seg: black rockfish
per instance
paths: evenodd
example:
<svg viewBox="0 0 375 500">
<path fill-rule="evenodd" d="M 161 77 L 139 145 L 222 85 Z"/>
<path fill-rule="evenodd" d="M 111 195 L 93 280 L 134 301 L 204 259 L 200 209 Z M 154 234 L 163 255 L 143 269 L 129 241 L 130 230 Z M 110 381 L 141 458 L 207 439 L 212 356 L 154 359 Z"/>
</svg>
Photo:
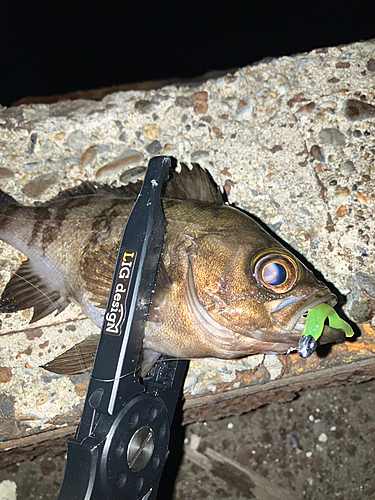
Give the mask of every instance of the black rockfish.
<svg viewBox="0 0 375 500">
<path fill-rule="evenodd" d="M 168 224 L 161 264 L 145 331 L 143 372 L 162 354 L 185 358 L 215 357 L 228 359 L 258 353 L 284 353 L 297 348 L 304 325 L 303 314 L 323 301 L 335 305 L 336 297 L 295 257 L 245 213 L 228 205 L 208 172 L 195 165 L 190 170 L 183 163 L 179 174 L 173 167 L 162 202 Z M 121 236 L 127 219 L 140 188 L 140 183 L 117 187 L 86 182 L 79 186 L 62 192 L 56 198 L 37 206 L 23 206 L 5 193 L 0 194 L 0 238 L 23 252 L 28 258 L 11 278 L 0 299 L 0 312 L 9 312 L 34 307 L 32 323 L 55 311 L 60 312 L 72 301 L 81 306 L 82 310 L 97 326 L 101 326 L 110 288 Z M 97 339 L 91 336 L 76 349 L 72 349 L 46 366 L 57 373 L 79 373 L 86 367 L 95 351 Z M 343 341 L 343 332 L 325 327 L 320 343 Z"/>
</svg>

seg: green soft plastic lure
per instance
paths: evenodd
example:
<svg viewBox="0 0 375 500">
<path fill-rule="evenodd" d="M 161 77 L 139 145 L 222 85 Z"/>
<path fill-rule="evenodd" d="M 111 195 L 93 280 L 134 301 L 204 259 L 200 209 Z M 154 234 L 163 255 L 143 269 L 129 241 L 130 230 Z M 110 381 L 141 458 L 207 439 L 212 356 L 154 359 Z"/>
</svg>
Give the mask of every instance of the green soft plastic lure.
<svg viewBox="0 0 375 500">
<path fill-rule="evenodd" d="M 305 328 L 300 339 L 298 351 L 300 356 L 304 358 L 309 357 L 316 349 L 318 340 L 323 333 L 325 320 L 328 318 L 329 326 L 335 329 L 343 330 L 347 338 L 348 337 L 352 337 L 354 333 L 350 325 L 340 318 L 334 309 L 326 303 L 323 303 L 309 310 L 307 315 Z"/>
</svg>

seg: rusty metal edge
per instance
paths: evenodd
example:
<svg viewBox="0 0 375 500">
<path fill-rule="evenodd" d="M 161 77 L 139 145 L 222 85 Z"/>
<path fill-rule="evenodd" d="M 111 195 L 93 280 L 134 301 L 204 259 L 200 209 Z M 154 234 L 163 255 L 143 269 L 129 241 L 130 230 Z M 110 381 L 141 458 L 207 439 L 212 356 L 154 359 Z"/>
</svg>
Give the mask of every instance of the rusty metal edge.
<svg viewBox="0 0 375 500">
<path fill-rule="evenodd" d="M 0 452 L 6 452 L 16 448 L 32 446 L 36 444 L 40 444 L 46 441 L 51 441 L 51 439 L 56 439 L 62 437 L 66 437 L 72 435 L 76 431 L 76 426 L 64 426 L 64 427 L 52 429 L 40 432 L 36 434 L 31 435 L 13 439 L 6 441 L 0 442 Z"/>
<path fill-rule="evenodd" d="M 48 452 L 50 456 L 60 455 L 66 452 L 67 448 L 66 443 L 67 438 L 73 436 L 77 426 L 67 426 L 60 428 L 46 431 L 21 438 L 14 439 L 1 443 L 0 448 L 0 468 L 4 468 L 12 465 L 18 462 L 27 461 L 31 460 L 44 453 Z"/>
<path fill-rule="evenodd" d="M 183 424 L 185 425 L 199 421 L 215 420 L 233 415 L 245 413 L 272 402 L 283 402 L 292 400 L 302 390 L 333 386 L 343 384 L 354 384 L 370 380 L 375 378 L 375 365 L 373 357 L 363 360 L 322 370 L 318 372 L 310 372 L 283 378 L 260 385 L 247 387 L 207 396 L 192 398 L 185 400 L 183 410 Z M 6 467 L 19 461 L 30 460 L 41 454 L 47 449 L 55 455 L 64 453 L 66 449 L 66 439 L 74 435 L 76 428 L 75 424 L 47 430 L 27 436 L 0 442 L 0 468 Z"/>
<path fill-rule="evenodd" d="M 215 420 L 233 415 L 245 413 L 271 402 L 283 402 L 292 400 L 302 390 L 346 384 L 353 384 L 375 379 L 375 365 L 373 357 L 367 359 L 337 366 L 316 372 L 310 372 L 288 377 L 281 378 L 261 385 L 256 385 L 196 398 L 187 399 L 184 404 L 183 421 L 184 425 L 199 421 Z"/>
</svg>

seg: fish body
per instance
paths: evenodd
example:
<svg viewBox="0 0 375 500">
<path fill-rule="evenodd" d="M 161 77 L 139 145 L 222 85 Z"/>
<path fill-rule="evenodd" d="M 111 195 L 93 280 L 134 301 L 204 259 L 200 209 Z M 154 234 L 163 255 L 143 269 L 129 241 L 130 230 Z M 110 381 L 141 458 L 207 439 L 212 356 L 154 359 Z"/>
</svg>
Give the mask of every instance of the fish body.
<svg viewBox="0 0 375 500">
<path fill-rule="evenodd" d="M 182 358 L 214 357 L 228 359 L 258 353 L 285 353 L 297 348 L 304 326 L 303 313 L 323 302 L 334 305 L 336 298 L 305 266 L 246 213 L 227 204 L 208 172 L 195 165 L 191 170 L 183 164 L 178 174 L 175 163 L 162 200 L 167 223 L 163 252 L 143 340 L 144 367 L 150 367 L 161 354 Z M 0 300 L 0 312 L 9 312 L 34 307 L 33 322 L 55 311 L 60 311 L 74 301 L 99 328 L 102 324 L 122 233 L 140 188 L 140 183 L 118 188 L 92 183 L 85 183 L 75 188 L 64 191 L 55 198 L 38 206 L 23 206 L 4 193 L 0 201 L 0 238 L 23 252 L 28 258 L 10 280 Z M 83 351 L 60 356 L 60 361 L 48 367 L 53 371 L 64 372 L 64 362 L 69 366 L 70 373 L 80 371 L 81 362 L 72 358 L 76 355 L 84 356 Z M 339 330 L 329 329 L 321 336 L 321 343 L 342 340 Z M 95 342 L 91 339 L 84 352 L 95 352 Z"/>
</svg>

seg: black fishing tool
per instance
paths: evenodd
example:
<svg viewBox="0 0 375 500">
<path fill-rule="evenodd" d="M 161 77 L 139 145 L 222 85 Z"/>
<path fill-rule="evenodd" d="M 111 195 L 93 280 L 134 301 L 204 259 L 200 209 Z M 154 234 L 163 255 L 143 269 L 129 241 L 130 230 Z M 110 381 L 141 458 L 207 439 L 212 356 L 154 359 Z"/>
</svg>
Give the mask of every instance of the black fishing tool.
<svg viewBox="0 0 375 500">
<path fill-rule="evenodd" d="M 163 185 L 167 178 L 171 163 L 169 157 L 156 157 L 150 160 L 141 190 L 126 225 L 121 242 L 110 294 L 81 420 L 74 439 L 68 439 L 68 455 L 64 481 L 57 500 L 155 500 L 162 471 L 168 456 L 170 428 L 187 369 L 187 361 L 170 360 L 166 357 L 156 364 L 144 379 L 139 376 L 138 365 L 146 321 L 151 300 L 165 233 L 166 223 L 160 200 Z"/>
</svg>

